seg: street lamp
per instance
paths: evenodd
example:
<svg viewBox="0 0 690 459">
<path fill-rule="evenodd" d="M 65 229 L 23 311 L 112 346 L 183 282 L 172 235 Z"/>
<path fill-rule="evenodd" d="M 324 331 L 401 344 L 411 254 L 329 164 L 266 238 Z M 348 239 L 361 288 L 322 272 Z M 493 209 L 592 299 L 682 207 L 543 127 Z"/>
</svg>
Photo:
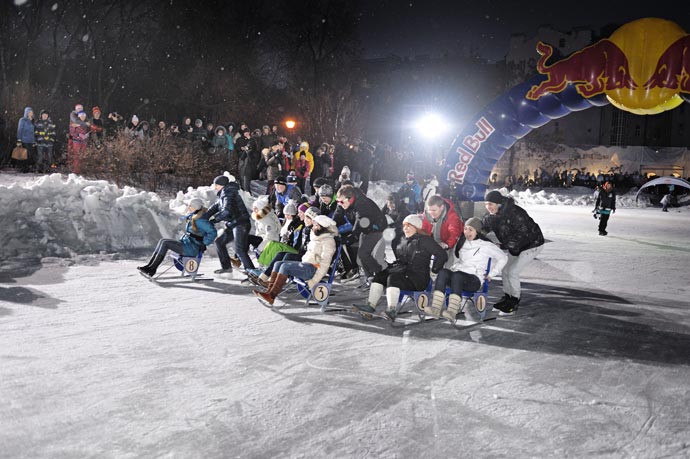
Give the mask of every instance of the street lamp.
<svg viewBox="0 0 690 459">
<path fill-rule="evenodd" d="M 290 130 L 294 129 L 296 125 L 296 121 L 292 119 L 287 119 L 285 122 L 285 124 L 286 128 Z"/>
</svg>

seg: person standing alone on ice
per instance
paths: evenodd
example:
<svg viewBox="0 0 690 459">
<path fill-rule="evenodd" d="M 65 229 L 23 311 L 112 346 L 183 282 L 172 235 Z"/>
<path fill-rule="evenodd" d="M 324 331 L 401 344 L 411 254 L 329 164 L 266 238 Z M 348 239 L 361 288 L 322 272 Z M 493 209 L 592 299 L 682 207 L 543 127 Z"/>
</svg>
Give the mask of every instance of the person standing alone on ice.
<svg viewBox="0 0 690 459">
<path fill-rule="evenodd" d="M 608 234 L 606 230 L 608 221 L 612 213 L 615 213 L 616 209 L 616 194 L 610 182 L 605 182 L 598 194 L 595 205 L 595 211 L 599 216 L 599 225 L 598 227 L 599 235 L 604 236 Z"/>
<path fill-rule="evenodd" d="M 536 258 L 543 248 L 544 239 L 539 225 L 528 215 L 526 211 L 517 205 L 511 197 L 504 197 L 497 189 L 487 193 L 485 198 L 488 214 L 483 217 L 482 226 L 486 233 L 493 232 L 500 243 L 501 248 L 509 252 L 508 260 L 502 271 L 502 277 L 504 297 L 493 306 L 504 314 L 512 314 L 517 311 L 521 293 L 520 274 L 530 262 Z"/>
</svg>

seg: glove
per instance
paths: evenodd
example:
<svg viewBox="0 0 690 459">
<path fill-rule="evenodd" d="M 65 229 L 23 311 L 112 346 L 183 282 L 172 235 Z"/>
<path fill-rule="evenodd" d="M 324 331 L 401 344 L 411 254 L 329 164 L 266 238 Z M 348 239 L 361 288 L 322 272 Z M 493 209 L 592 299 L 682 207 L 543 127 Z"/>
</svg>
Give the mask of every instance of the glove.
<svg viewBox="0 0 690 459">
<path fill-rule="evenodd" d="M 211 216 L 208 221 L 210 222 L 208 223 L 214 224 L 218 221 L 216 220 L 215 216 Z"/>
</svg>

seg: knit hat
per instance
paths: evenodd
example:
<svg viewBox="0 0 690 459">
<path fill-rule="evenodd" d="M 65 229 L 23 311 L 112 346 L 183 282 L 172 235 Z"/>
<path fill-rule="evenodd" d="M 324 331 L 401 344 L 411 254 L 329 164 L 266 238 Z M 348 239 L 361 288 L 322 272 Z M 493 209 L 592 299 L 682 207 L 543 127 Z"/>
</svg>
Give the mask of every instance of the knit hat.
<svg viewBox="0 0 690 459">
<path fill-rule="evenodd" d="M 416 214 L 410 214 L 403 220 L 403 224 L 408 224 L 418 229 L 421 229 L 422 227 L 423 222 L 421 216 Z"/>
<path fill-rule="evenodd" d="M 324 196 L 332 197 L 334 192 L 332 187 L 328 184 L 324 184 L 319 188 L 318 193 L 319 197 Z"/>
<path fill-rule="evenodd" d="M 286 215 L 296 215 L 298 210 L 296 204 L 291 201 L 284 207 L 283 212 Z"/>
<path fill-rule="evenodd" d="M 287 185 L 287 181 L 285 176 L 280 176 L 275 179 L 274 180 L 274 184 L 276 184 Z"/>
<path fill-rule="evenodd" d="M 76 104 L 75 107 L 75 112 L 78 112 L 83 110 L 83 105 L 81 104 Z"/>
<path fill-rule="evenodd" d="M 318 188 L 325 184 L 329 184 L 329 180 L 327 178 L 323 177 L 318 177 L 312 182 L 312 186 L 315 188 Z"/>
<path fill-rule="evenodd" d="M 204 203 L 203 202 L 202 200 L 198 198 L 195 198 L 190 201 L 189 200 L 188 207 L 189 207 L 195 210 L 198 210 L 202 208 Z"/>
<path fill-rule="evenodd" d="M 471 217 L 465 222 L 465 226 L 469 226 L 475 229 L 478 234 L 483 234 L 482 226 L 482 222 L 479 218 L 475 217 Z"/>
<path fill-rule="evenodd" d="M 217 176 L 213 181 L 213 185 L 220 185 L 224 187 L 229 184 L 230 181 L 228 177 L 224 175 L 219 175 L 221 176 Z"/>
<path fill-rule="evenodd" d="M 308 217 L 313 220 L 318 216 L 320 215 L 320 212 L 318 208 L 315 207 L 311 207 L 305 211 L 305 217 Z"/>
<path fill-rule="evenodd" d="M 261 210 L 269 206 L 269 199 L 267 195 L 264 195 L 260 196 L 255 200 L 253 204 L 253 208 L 255 208 Z"/>
<path fill-rule="evenodd" d="M 291 174 L 287 176 L 286 182 L 289 183 L 296 183 L 297 179 L 296 175 L 293 175 Z"/>
<path fill-rule="evenodd" d="M 137 122 L 139 121 L 139 119 L 137 115 L 133 115 L 131 119 L 132 123 Z"/>
<path fill-rule="evenodd" d="M 82 115 L 86 116 L 86 112 L 82 110 L 78 112 L 77 115 L 77 116 L 81 116 Z"/>
<path fill-rule="evenodd" d="M 415 175 L 412 173 L 408 173 L 406 177 L 406 180 L 409 181 L 415 180 Z"/>
<path fill-rule="evenodd" d="M 319 215 L 312 219 L 321 227 L 325 228 L 336 225 L 335 221 L 329 217 L 325 215 Z"/>
<path fill-rule="evenodd" d="M 493 190 L 489 192 L 488 192 L 485 197 L 485 201 L 490 202 L 497 204 L 503 204 L 503 203 L 505 199 L 503 195 L 498 191 L 497 190 Z"/>
<path fill-rule="evenodd" d="M 96 112 L 101 113 L 101 109 L 97 106 L 94 106 L 92 109 L 92 113 L 94 113 L 95 115 Z"/>
<path fill-rule="evenodd" d="M 304 213 L 311 207 L 308 203 L 303 203 L 298 206 L 298 211 Z"/>
</svg>

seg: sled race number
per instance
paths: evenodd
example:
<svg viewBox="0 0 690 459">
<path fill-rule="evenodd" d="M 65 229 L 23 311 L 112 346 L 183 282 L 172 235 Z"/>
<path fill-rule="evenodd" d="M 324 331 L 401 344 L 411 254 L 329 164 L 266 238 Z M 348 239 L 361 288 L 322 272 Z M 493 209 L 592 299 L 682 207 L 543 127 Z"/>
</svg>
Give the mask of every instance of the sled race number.
<svg viewBox="0 0 690 459">
<path fill-rule="evenodd" d="M 317 301 L 323 301 L 327 299 L 329 294 L 328 288 L 325 285 L 321 284 L 317 285 L 312 294 L 313 298 Z"/>
<path fill-rule="evenodd" d="M 447 177 L 449 181 L 454 181 L 458 183 L 462 183 L 470 164 L 483 143 L 491 136 L 495 129 L 485 117 L 481 117 L 474 125 L 478 128 L 475 133 L 465 136 L 460 144 L 456 149 L 458 155 L 458 160 L 453 169 L 448 172 Z"/>
<path fill-rule="evenodd" d="M 196 272 L 199 266 L 198 262 L 194 259 L 191 259 L 186 261 L 185 265 L 185 269 L 186 271 L 191 273 Z"/>
</svg>

